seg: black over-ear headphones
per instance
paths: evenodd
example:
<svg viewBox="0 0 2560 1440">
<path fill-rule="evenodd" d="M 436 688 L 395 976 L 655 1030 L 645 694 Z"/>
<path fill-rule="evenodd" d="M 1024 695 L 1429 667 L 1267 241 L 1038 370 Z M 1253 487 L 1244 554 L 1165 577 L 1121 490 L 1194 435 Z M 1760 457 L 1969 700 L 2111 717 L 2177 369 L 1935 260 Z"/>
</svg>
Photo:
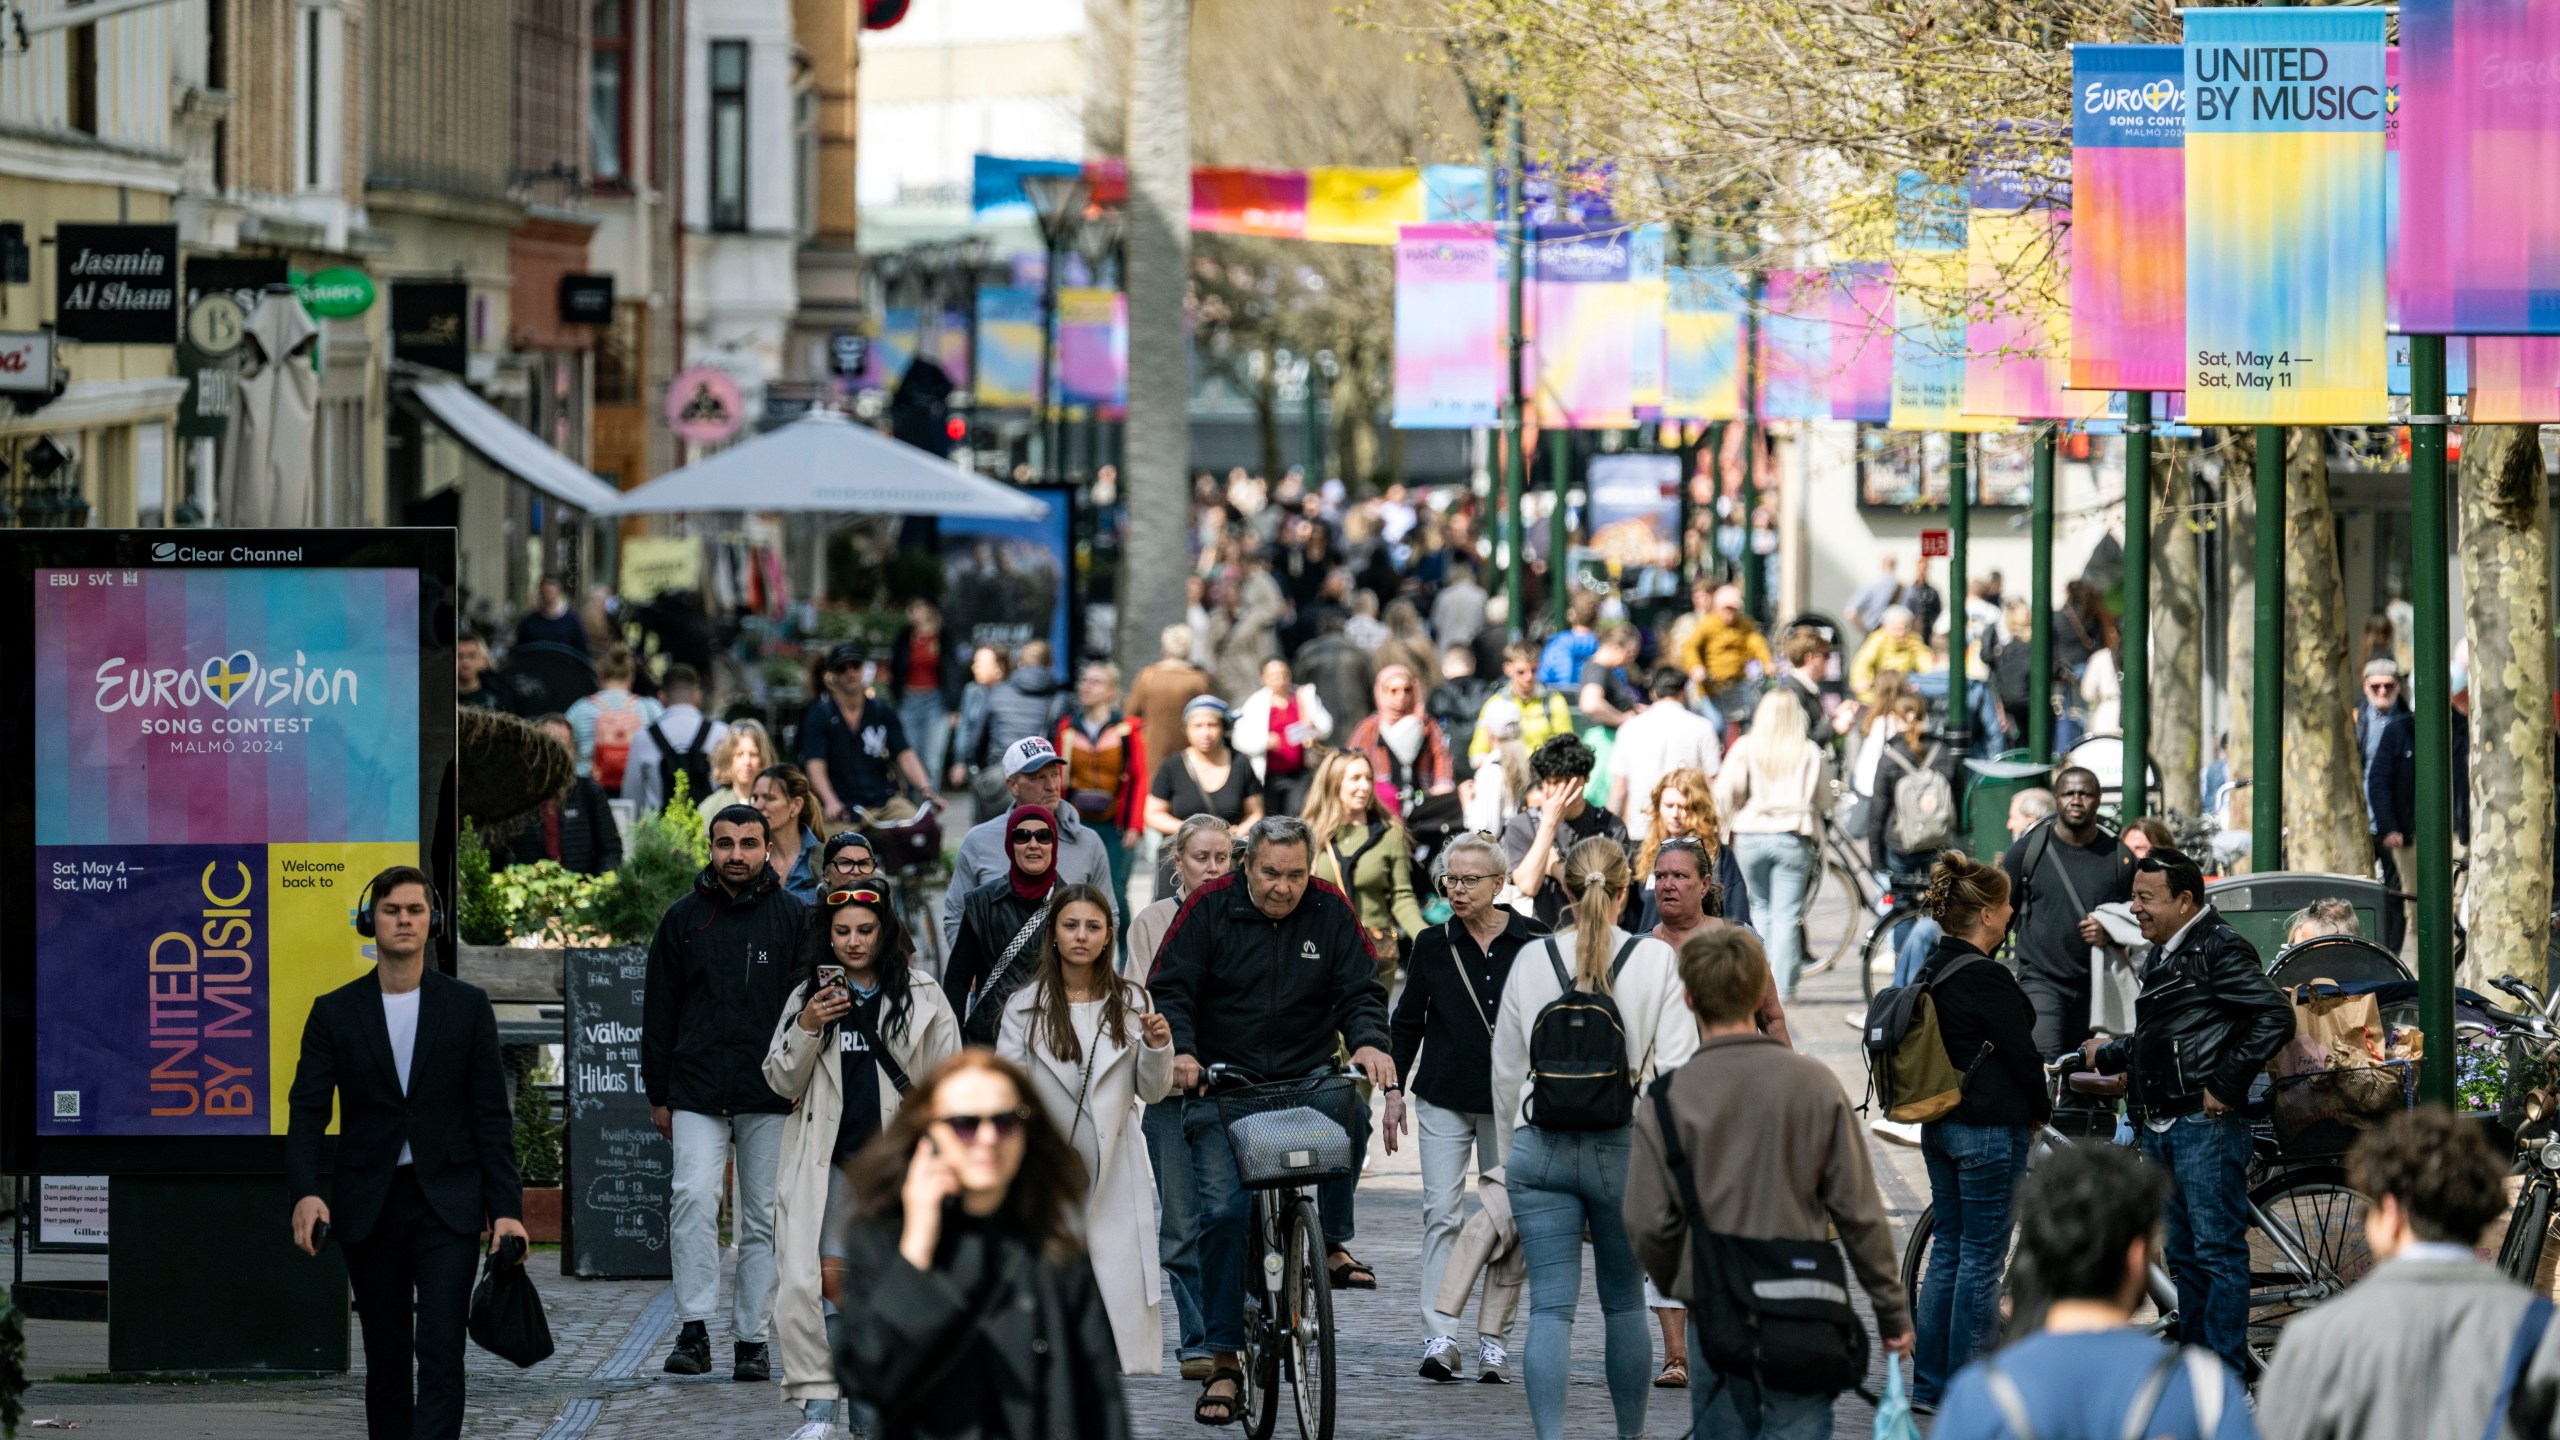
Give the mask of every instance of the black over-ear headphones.
<svg viewBox="0 0 2560 1440">
<path fill-rule="evenodd" d="M 428 934 L 430 940 L 441 939 L 445 932 L 446 919 L 431 881 L 427 880 L 414 867 L 400 866 L 385 870 L 367 882 L 359 897 L 353 923 L 357 933 L 368 940 L 376 937 L 376 926 L 374 910 L 376 889 L 386 877 L 394 877 L 394 884 L 419 883 L 427 891 L 430 907 Z"/>
</svg>

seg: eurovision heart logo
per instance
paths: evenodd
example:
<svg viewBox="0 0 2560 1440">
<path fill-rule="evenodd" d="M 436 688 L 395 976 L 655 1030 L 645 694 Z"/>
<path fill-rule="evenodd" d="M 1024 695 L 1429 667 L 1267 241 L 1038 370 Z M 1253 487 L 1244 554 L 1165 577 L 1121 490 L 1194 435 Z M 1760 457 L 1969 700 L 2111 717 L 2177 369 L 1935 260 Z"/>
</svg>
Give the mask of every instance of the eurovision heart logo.
<svg viewBox="0 0 2560 1440">
<path fill-rule="evenodd" d="M 2165 78 L 2160 78 L 2148 83 L 2141 93 L 2141 100 L 2146 107 L 2156 112 L 2173 102 L 2177 92 L 2176 82 Z"/>
<path fill-rule="evenodd" d="M 201 677 L 206 695 L 227 710 L 241 693 L 252 683 L 257 673 L 257 658 L 253 652 L 243 650 L 227 656 L 219 656 L 206 660 L 201 669 Z"/>
</svg>

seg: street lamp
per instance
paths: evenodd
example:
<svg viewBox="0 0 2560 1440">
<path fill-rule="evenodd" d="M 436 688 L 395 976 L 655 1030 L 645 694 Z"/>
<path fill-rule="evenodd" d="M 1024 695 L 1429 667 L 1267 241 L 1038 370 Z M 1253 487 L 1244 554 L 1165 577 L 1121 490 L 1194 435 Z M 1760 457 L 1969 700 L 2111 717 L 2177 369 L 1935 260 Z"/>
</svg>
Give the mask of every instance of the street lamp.
<svg viewBox="0 0 2560 1440">
<path fill-rule="evenodd" d="M 1055 410 L 1059 273 L 1063 253 L 1074 226 L 1084 214 L 1090 191 L 1081 173 L 1024 174 L 1019 183 L 1036 216 L 1045 246 L 1043 289 L 1043 344 L 1040 389 L 1039 433 L 1042 447 L 1041 468 L 1044 479 L 1055 484 L 1060 477 Z"/>
<path fill-rule="evenodd" d="M 1091 284 L 1102 285 L 1106 264 L 1114 268 L 1114 285 L 1125 289 L 1125 274 L 1121 274 L 1120 251 L 1125 231 L 1125 218 L 1118 209 L 1101 209 L 1088 216 L 1076 229 L 1074 241 L 1076 251 L 1085 262 Z M 1085 431 L 1087 475 L 1099 472 L 1103 422 L 1098 404 L 1089 409 Z M 1060 421 L 1061 450 L 1064 449 L 1065 421 Z"/>
</svg>

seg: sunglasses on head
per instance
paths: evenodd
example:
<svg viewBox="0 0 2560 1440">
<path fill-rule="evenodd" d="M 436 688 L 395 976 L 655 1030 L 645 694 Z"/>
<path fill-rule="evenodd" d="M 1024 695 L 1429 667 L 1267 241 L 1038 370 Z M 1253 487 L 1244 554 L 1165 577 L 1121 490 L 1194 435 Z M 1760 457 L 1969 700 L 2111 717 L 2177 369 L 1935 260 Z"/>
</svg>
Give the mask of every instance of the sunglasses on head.
<svg viewBox="0 0 2560 1440">
<path fill-rule="evenodd" d="M 1706 854 L 1706 846 L 1699 838 L 1688 836 L 1676 836 L 1664 839 L 1660 841 L 1656 852 L 1678 850 L 1700 855 Z"/>
<path fill-rule="evenodd" d="M 860 903 L 875 906 L 886 904 L 885 898 L 879 891 L 867 888 L 835 890 L 824 897 L 824 903 L 830 907 L 851 903 Z"/>
<path fill-rule="evenodd" d="M 1021 1135 L 1030 1114 L 1028 1107 L 1018 1107 L 1012 1110 L 984 1115 L 951 1115 L 937 1117 L 936 1123 L 948 1127 L 962 1144 L 974 1144 L 982 1126 L 992 1126 L 996 1139 L 1009 1140 Z"/>
<path fill-rule="evenodd" d="M 1026 844 L 1049 845 L 1054 843 L 1055 830 L 1048 828 L 1025 825 L 1013 828 L 1010 832 L 1010 841 L 1015 844 Z"/>
</svg>

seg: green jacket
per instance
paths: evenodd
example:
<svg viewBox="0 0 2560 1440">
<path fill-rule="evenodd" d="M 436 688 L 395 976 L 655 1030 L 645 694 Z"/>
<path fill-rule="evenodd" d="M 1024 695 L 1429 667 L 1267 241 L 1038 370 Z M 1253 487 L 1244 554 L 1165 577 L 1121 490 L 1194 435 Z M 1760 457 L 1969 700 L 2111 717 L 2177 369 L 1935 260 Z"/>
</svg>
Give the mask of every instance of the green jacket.
<svg viewBox="0 0 2560 1440">
<path fill-rule="evenodd" d="M 1425 923 L 1412 885 L 1410 840 L 1398 826 L 1373 824 L 1364 835 L 1345 827 L 1314 859 L 1313 876 L 1338 886 L 1352 901 L 1361 927 L 1368 931 L 1391 928 L 1407 939 L 1419 933 Z M 1348 879 L 1341 872 L 1348 865 Z"/>
</svg>

